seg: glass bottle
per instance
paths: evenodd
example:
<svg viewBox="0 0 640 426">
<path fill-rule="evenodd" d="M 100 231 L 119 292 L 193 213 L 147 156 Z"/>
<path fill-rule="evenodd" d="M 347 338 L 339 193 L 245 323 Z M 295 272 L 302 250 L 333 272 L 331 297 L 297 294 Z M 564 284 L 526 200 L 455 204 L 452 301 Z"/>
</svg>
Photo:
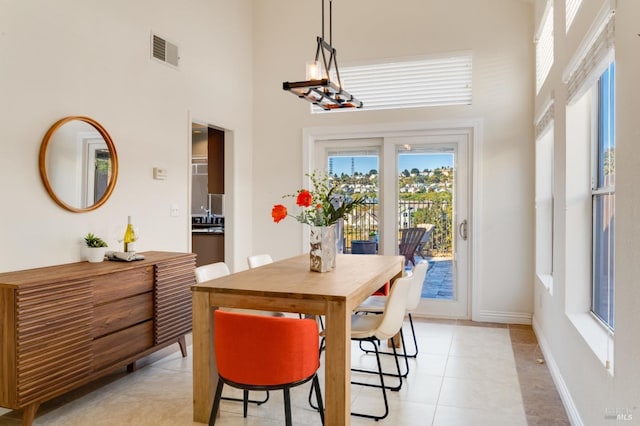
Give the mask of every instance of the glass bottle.
<svg viewBox="0 0 640 426">
<path fill-rule="evenodd" d="M 128 222 L 126 230 L 124 236 L 124 252 L 135 252 L 135 245 L 136 237 L 134 229 L 132 223 L 131 216 L 128 216 Z"/>
</svg>

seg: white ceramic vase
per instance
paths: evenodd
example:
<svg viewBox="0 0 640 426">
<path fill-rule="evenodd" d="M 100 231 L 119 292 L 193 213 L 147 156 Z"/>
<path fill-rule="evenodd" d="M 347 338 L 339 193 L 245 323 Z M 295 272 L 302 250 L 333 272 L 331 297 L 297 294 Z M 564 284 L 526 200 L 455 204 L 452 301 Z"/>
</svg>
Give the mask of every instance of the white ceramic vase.
<svg viewBox="0 0 640 426">
<path fill-rule="evenodd" d="M 85 247 L 85 253 L 87 261 L 91 263 L 96 263 L 101 262 L 104 260 L 107 247 Z"/>
</svg>

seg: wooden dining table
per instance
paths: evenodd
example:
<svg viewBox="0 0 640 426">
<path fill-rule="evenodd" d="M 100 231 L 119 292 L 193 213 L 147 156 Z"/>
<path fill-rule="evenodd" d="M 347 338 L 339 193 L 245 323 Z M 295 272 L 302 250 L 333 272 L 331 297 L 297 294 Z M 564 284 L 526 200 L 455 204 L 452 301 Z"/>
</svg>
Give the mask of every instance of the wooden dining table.
<svg viewBox="0 0 640 426">
<path fill-rule="evenodd" d="M 404 256 L 360 255 L 338 254 L 335 269 L 326 273 L 311 272 L 309 266 L 309 255 L 305 254 L 201 283 L 192 287 L 193 309 L 193 383 L 194 421 L 207 424 L 218 378 L 213 343 L 215 328 L 212 311 L 219 307 L 265 310 L 325 316 L 326 349 L 324 362 L 325 374 L 324 394 L 325 398 L 325 425 L 350 425 L 350 422 L 351 312 L 365 299 L 385 283 L 402 275 L 404 264 Z"/>
</svg>

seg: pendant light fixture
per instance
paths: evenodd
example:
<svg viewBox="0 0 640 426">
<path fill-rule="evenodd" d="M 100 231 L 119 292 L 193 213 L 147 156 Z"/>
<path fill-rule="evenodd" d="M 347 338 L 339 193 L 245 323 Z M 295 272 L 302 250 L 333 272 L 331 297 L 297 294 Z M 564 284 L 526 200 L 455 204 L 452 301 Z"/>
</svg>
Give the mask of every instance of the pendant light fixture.
<svg viewBox="0 0 640 426">
<path fill-rule="evenodd" d="M 325 39 L 325 0 L 321 0 L 322 4 L 322 36 L 317 38 L 317 46 L 314 61 L 307 64 L 307 80 L 295 82 L 283 82 L 283 89 L 326 110 L 330 110 L 342 108 L 362 108 L 363 103 L 347 92 L 342 86 L 337 63 L 336 50 L 332 45 L 332 0 L 329 0 L 329 43 Z"/>
</svg>

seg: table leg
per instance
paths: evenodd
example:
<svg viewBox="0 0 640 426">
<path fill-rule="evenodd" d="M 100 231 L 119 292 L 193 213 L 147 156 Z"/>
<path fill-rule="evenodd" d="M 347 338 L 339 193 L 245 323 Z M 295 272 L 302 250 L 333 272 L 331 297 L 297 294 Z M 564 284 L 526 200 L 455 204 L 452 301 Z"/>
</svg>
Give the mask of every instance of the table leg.
<svg viewBox="0 0 640 426">
<path fill-rule="evenodd" d="M 214 385 L 217 380 L 217 371 L 213 349 L 213 317 L 208 292 L 193 291 L 192 295 L 193 325 L 192 335 L 193 355 L 193 418 L 194 422 L 208 423 L 214 395 Z"/>
<path fill-rule="evenodd" d="M 325 424 L 330 425 L 350 425 L 350 391 L 351 387 L 350 380 L 351 356 L 350 344 L 351 328 L 350 312 L 347 312 L 346 304 L 342 302 L 329 302 L 327 307 L 326 320 L 325 381 L 325 397 L 326 401 Z"/>
</svg>

